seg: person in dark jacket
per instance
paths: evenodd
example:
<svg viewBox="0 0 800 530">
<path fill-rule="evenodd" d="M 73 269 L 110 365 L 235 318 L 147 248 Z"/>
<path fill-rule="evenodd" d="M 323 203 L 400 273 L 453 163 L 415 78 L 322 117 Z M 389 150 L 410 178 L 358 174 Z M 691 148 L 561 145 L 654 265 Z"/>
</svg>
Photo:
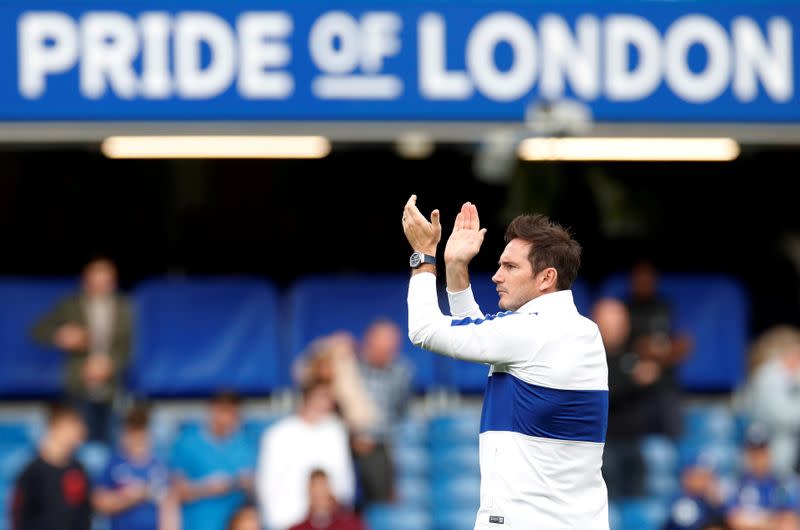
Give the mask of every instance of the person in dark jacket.
<svg viewBox="0 0 800 530">
<path fill-rule="evenodd" d="M 91 523 L 91 511 L 89 498 L 90 486 L 88 476 L 84 468 L 74 457 L 75 450 L 86 440 L 86 426 L 76 409 L 66 405 L 55 405 L 51 408 L 48 430 L 39 447 L 37 456 L 26 466 L 18 477 L 14 488 L 11 514 L 13 530 L 89 530 Z"/>
<path fill-rule="evenodd" d="M 107 258 L 99 257 L 88 262 L 83 271 L 81 291 L 68 296 L 60 301 L 38 321 L 33 330 L 33 336 L 37 342 L 63 350 L 67 354 L 66 371 L 66 392 L 72 402 L 78 407 L 87 423 L 90 439 L 109 443 L 112 401 L 120 384 L 130 351 L 133 325 L 131 307 L 128 299 L 117 292 L 117 270 L 115 264 Z"/>
<path fill-rule="evenodd" d="M 648 396 L 660 376 L 660 369 L 657 363 L 640 357 L 632 350 L 630 339 L 631 325 L 628 311 L 624 303 L 615 299 L 602 299 L 594 305 L 592 316 L 600 331 L 608 358 L 609 386 L 609 416 L 603 467 L 603 472 L 610 496 L 615 497 L 641 496 L 644 492 L 644 464 L 639 446 L 641 439 L 648 431 Z"/>
</svg>

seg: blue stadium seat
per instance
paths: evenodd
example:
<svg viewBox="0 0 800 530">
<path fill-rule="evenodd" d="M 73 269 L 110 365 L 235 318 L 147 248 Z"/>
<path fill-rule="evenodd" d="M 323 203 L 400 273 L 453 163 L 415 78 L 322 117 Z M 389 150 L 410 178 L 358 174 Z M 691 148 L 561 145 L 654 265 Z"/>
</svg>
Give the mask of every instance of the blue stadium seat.
<svg viewBox="0 0 800 530">
<path fill-rule="evenodd" d="M 18 446 L 14 447 L 0 443 L 0 485 L 5 484 L 13 484 L 19 474 L 23 469 L 35 456 L 36 452 L 34 446 Z"/>
<path fill-rule="evenodd" d="M 675 474 L 678 464 L 678 452 L 676 447 L 672 440 L 665 436 L 661 435 L 648 435 L 641 440 L 640 449 L 645 463 L 646 469 L 650 472 L 666 474 Z"/>
<path fill-rule="evenodd" d="M 418 507 L 424 509 L 430 505 L 431 501 L 431 494 L 429 485 L 427 480 L 413 477 L 399 477 L 395 484 L 395 488 L 397 495 L 397 501 L 405 505 Z"/>
<path fill-rule="evenodd" d="M 695 344 L 690 356 L 679 368 L 680 380 L 684 388 L 694 391 L 730 391 L 740 383 L 744 376 L 744 358 L 747 342 L 748 301 L 743 288 L 738 282 L 727 277 L 715 275 L 663 275 L 660 282 L 660 292 L 673 306 L 676 326 L 679 331 L 686 331 L 693 337 Z M 616 275 L 606 280 L 599 290 L 599 295 L 628 299 L 630 291 L 629 275 Z"/>
<path fill-rule="evenodd" d="M 261 439 L 264 432 L 275 423 L 282 418 L 274 415 L 273 417 L 246 417 L 243 419 L 242 428 L 245 436 L 249 438 L 254 447 L 258 448 L 260 445 Z"/>
<path fill-rule="evenodd" d="M 468 530 L 474 527 L 476 521 L 477 507 L 474 509 L 465 508 L 465 509 L 439 510 L 434 512 L 434 522 L 436 530 Z"/>
<path fill-rule="evenodd" d="M 2 421 L 0 424 L 0 445 L 7 446 L 24 446 L 33 445 L 39 434 L 35 431 L 35 427 L 25 422 L 10 422 Z"/>
<path fill-rule="evenodd" d="M 622 523 L 621 526 L 623 530 L 660 530 L 666 521 L 668 514 L 668 508 L 664 502 L 656 499 L 643 498 L 645 499 L 633 499 L 620 502 L 620 514 Z"/>
<path fill-rule="evenodd" d="M 482 364 L 460 361 L 447 357 L 438 357 L 439 369 L 447 385 L 465 393 L 483 393 L 489 370 L 488 366 Z M 497 305 L 499 300 L 491 274 L 473 274 L 471 280 L 472 288 L 475 298 L 484 314 L 492 314 L 502 310 Z M 590 308 L 590 300 L 589 291 L 586 285 L 580 281 L 576 281 L 572 290 L 576 305 L 581 314 L 587 315 Z M 445 313 L 449 314 L 449 310 L 446 293 L 442 293 L 440 297 L 440 305 Z"/>
<path fill-rule="evenodd" d="M 609 502 L 609 518 L 610 530 L 623 530 L 622 523 L 622 518 L 620 510 L 618 505 L 614 502 Z"/>
<path fill-rule="evenodd" d="M 401 478 L 406 477 L 419 477 L 427 475 L 429 471 L 429 456 L 427 451 L 421 448 L 405 447 L 395 447 L 392 452 L 392 456 L 394 463 L 397 476 Z"/>
<path fill-rule="evenodd" d="M 435 477 L 444 477 L 456 474 L 463 476 L 471 474 L 475 476 L 480 476 L 478 447 L 473 445 L 457 445 L 455 446 L 441 446 L 434 449 L 430 452 L 431 468 L 431 474 Z"/>
<path fill-rule="evenodd" d="M 733 414 L 729 409 L 723 406 L 710 406 L 694 405 L 688 407 L 684 412 L 684 437 L 718 443 L 735 443 L 737 438 L 737 424 Z"/>
<path fill-rule="evenodd" d="M 296 282 L 289 293 L 290 336 L 288 346 L 291 358 L 295 358 L 317 337 L 341 330 L 349 331 L 360 338 L 368 326 L 378 318 L 387 318 L 400 325 L 404 338 L 404 353 L 414 367 L 414 385 L 417 391 L 425 391 L 436 383 L 434 355 L 413 346 L 407 338 L 407 305 L 408 275 L 397 275 L 368 276 L 348 277 L 326 276 L 309 277 Z"/>
<path fill-rule="evenodd" d="M 370 530 L 430 530 L 432 527 L 432 521 L 427 511 L 417 507 L 400 504 L 394 505 L 378 504 L 370 507 L 366 512 L 366 517 Z"/>
<path fill-rule="evenodd" d="M 429 424 L 429 443 L 432 448 L 441 447 L 452 447 L 456 445 L 460 445 L 477 446 L 480 426 L 480 416 L 476 413 L 458 411 L 450 414 L 445 414 L 432 418 Z"/>
<path fill-rule="evenodd" d="M 272 286 L 259 279 L 224 279 L 195 278 L 183 280 L 150 280 L 136 289 L 137 327 L 135 350 L 129 378 L 132 390 L 138 395 L 170 397 L 208 395 L 223 388 L 250 395 L 261 395 L 288 384 L 288 375 L 279 356 L 278 327 L 278 295 Z"/>
<path fill-rule="evenodd" d="M 442 510 L 472 510 L 475 514 L 480 504 L 480 476 L 470 475 L 464 475 L 460 476 L 454 475 L 447 477 L 436 477 L 431 486 L 432 504 L 435 511 Z"/>
<path fill-rule="evenodd" d="M 99 442 L 88 442 L 81 447 L 77 453 L 77 459 L 82 463 L 93 482 L 100 477 L 107 465 L 111 456 L 111 452 L 108 446 Z"/>
<path fill-rule="evenodd" d="M 735 474 L 739 471 L 741 456 L 738 447 L 732 444 L 710 442 L 703 440 L 686 438 L 681 440 L 679 444 L 679 452 L 681 464 L 683 466 L 691 462 L 695 462 L 699 461 L 712 468 L 720 475 L 730 475 Z"/>
<path fill-rule="evenodd" d="M 677 476 L 673 473 L 669 473 L 649 471 L 645 476 L 645 485 L 646 493 L 650 496 L 661 500 L 667 502 L 674 498 L 678 493 L 680 489 L 680 484 Z"/>
<path fill-rule="evenodd" d="M 47 279 L 13 278 L 8 277 L 0 279 L 0 397 L 55 397 L 63 391 L 63 377 L 64 353 L 52 348 L 38 346 L 31 340 L 31 328 L 43 314 L 49 310 L 63 297 L 77 288 L 76 280 L 72 279 Z"/>
<path fill-rule="evenodd" d="M 428 437 L 427 432 L 427 423 L 421 419 L 413 418 L 407 418 L 395 424 L 392 434 L 393 447 L 421 447 L 425 445 Z"/>
<path fill-rule="evenodd" d="M 9 513 L 12 503 L 13 488 L 12 484 L 8 484 L 4 485 L 0 485 L 0 530 L 11 529 L 10 513 Z"/>
</svg>

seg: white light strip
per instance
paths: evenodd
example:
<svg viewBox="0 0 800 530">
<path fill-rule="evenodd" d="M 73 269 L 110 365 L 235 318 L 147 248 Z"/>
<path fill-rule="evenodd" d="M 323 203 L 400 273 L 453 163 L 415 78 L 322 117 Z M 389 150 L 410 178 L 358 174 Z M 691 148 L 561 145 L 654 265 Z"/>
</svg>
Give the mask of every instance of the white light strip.
<svg viewBox="0 0 800 530">
<path fill-rule="evenodd" d="M 101 150 L 106 157 L 117 159 L 167 159 L 190 158 L 277 158 L 310 159 L 322 158 L 328 155 L 331 149 L 330 141 L 326 137 L 316 136 L 113 136 L 102 141 Z"/>
<path fill-rule="evenodd" d="M 524 139 L 518 146 L 517 153 L 522 160 L 531 161 L 559 160 L 566 161 L 730 161 L 736 159 L 740 153 L 740 145 L 732 138 L 652 138 L 642 137 L 624 138 L 620 137 L 598 138 L 536 138 Z"/>
</svg>

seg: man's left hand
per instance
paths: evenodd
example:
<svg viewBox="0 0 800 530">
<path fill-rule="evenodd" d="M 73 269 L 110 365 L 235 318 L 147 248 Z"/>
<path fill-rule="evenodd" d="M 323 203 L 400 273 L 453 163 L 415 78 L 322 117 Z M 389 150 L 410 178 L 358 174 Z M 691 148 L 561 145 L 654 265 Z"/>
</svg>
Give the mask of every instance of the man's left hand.
<svg viewBox="0 0 800 530">
<path fill-rule="evenodd" d="M 433 210 L 430 222 L 426 219 L 416 206 L 416 195 L 412 195 L 409 199 L 405 206 L 402 219 L 403 229 L 407 239 L 413 250 L 429 255 L 435 256 L 437 247 L 441 237 L 440 215 L 438 210 Z"/>
</svg>

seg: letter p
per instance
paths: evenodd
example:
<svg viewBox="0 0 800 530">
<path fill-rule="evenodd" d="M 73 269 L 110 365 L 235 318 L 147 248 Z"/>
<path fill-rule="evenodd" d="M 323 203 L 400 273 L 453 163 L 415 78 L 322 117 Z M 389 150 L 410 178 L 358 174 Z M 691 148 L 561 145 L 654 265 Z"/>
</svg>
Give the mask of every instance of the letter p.
<svg viewBox="0 0 800 530">
<path fill-rule="evenodd" d="M 64 13 L 56 12 L 29 12 L 22 15 L 18 21 L 18 84 L 20 93 L 27 99 L 36 99 L 42 96 L 46 88 L 46 78 L 48 74 L 68 71 L 78 60 L 78 33 L 77 26 L 73 19 Z"/>
</svg>

